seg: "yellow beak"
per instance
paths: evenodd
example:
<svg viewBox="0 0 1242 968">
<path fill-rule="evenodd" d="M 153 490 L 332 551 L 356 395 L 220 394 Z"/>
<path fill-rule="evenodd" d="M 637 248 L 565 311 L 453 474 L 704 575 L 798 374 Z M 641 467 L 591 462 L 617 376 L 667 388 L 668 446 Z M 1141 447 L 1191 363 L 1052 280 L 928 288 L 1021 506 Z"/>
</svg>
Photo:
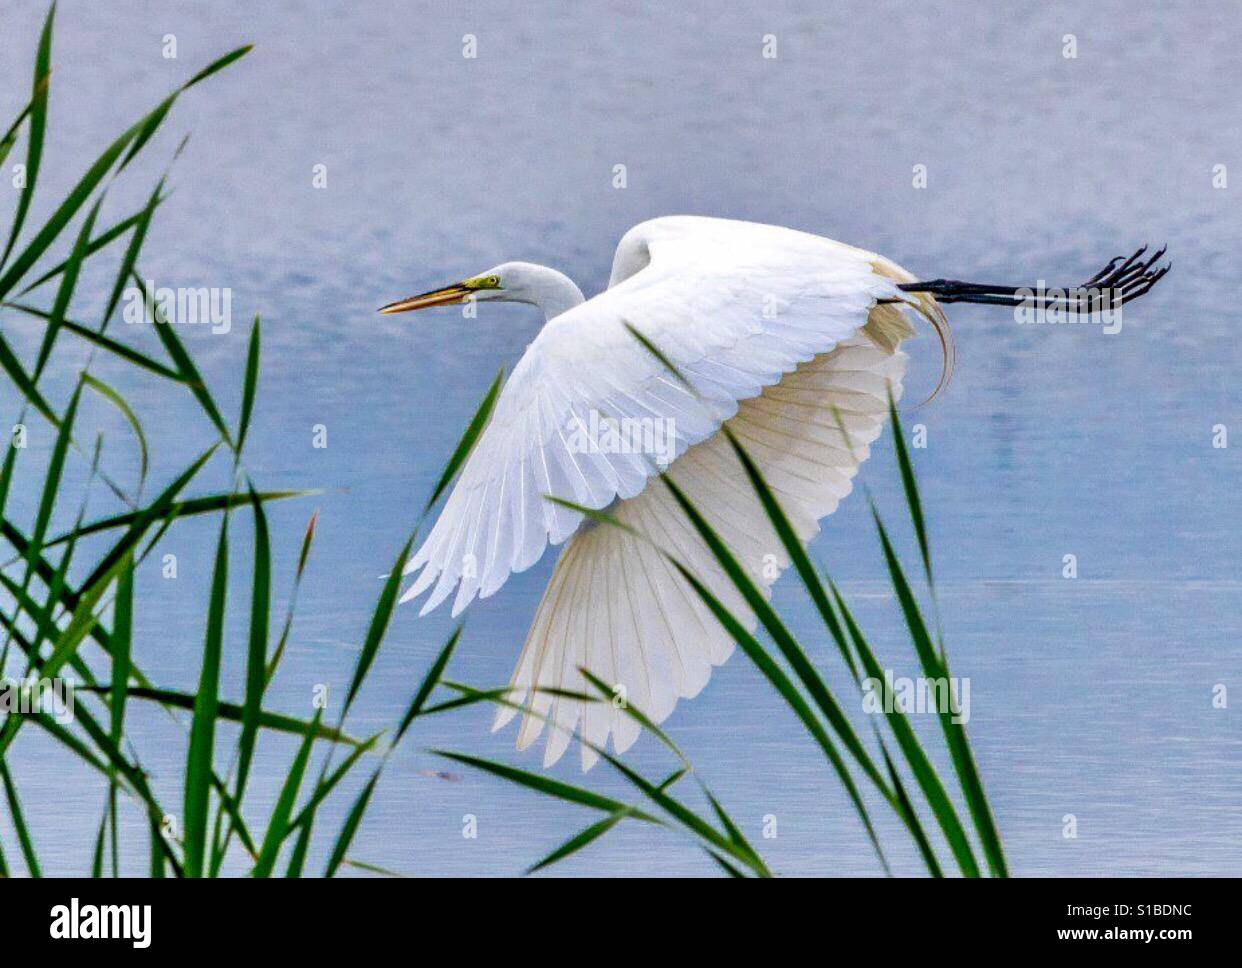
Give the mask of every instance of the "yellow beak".
<svg viewBox="0 0 1242 968">
<path fill-rule="evenodd" d="M 378 311 L 382 314 L 393 314 L 437 306 L 449 305 L 463 302 L 474 291 L 463 283 L 458 283 L 446 287 L 403 299 L 381 307 Z"/>
</svg>

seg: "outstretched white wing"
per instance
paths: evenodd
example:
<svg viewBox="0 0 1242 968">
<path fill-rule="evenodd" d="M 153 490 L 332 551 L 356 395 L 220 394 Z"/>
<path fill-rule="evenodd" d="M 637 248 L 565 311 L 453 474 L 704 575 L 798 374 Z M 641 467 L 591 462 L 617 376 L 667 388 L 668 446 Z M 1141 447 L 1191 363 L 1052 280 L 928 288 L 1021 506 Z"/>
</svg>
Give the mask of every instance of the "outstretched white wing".
<svg viewBox="0 0 1242 968">
<path fill-rule="evenodd" d="M 533 565 L 549 543 L 561 544 L 578 528 L 583 515 L 545 499 L 545 494 L 595 509 L 638 495 L 657 468 L 655 458 L 674 459 L 713 434 L 739 407 L 800 365 L 833 348 L 866 324 L 871 307 L 881 298 L 909 299 L 894 283 L 908 278 L 890 262 L 872 253 L 790 229 L 726 220 L 683 216 L 655 219 L 631 229 L 618 246 L 609 290 L 551 320 L 532 342 L 505 385 L 494 410 L 428 538 L 406 566 L 406 573 L 422 569 L 403 602 L 435 585 L 423 609 L 424 615 L 457 589 L 455 615 L 477 595 L 492 595 L 511 574 Z M 644 433 L 662 453 L 635 452 L 633 447 L 594 446 L 609 419 Z M 628 330 L 642 332 L 694 387 L 691 394 Z"/>
</svg>

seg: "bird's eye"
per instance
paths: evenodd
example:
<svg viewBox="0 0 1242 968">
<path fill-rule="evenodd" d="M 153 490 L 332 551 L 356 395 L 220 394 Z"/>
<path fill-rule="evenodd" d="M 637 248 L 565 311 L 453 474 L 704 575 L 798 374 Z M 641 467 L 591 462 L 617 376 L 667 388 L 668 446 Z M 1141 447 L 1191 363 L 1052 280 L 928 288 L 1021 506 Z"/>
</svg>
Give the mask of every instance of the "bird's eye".
<svg viewBox="0 0 1242 968">
<path fill-rule="evenodd" d="M 499 281 L 497 276 L 493 275 L 486 280 L 489 286 L 498 287 Z"/>
</svg>

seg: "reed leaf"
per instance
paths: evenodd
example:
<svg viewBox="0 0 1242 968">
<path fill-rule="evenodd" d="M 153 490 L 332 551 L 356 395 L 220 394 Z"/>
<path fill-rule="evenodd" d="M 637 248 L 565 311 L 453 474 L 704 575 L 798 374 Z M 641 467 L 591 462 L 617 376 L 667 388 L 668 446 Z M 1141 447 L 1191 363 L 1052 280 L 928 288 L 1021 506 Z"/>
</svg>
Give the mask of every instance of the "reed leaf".
<svg viewBox="0 0 1242 968">
<path fill-rule="evenodd" d="M 18 838 L 20 849 L 29 874 L 33 878 L 41 878 L 41 871 L 32 840 L 19 799 L 16 787 L 13 782 L 7 763 L 0 757 L 0 780 L 2 780 L 11 819 Z"/>
<path fill-rule="evenodd" d="M 200 877 L 204 868 L 216 720 L 219 714 L 218 699 L 224 616 L 227 590 L 228 557 L 227 516 L 222 523 L 213 571 L 202 665 L 194 707 L 185 772 L 184 808 L 185 868 L 187 876 Z"/>
<path fill-rule="evenodd" d="M 164 520 L 170 516 L 178 494 L 197 474 L 215 451 L 217 445 L 212 445 L 171 483 L 166 487 L 148 507 L 135 513 L 122 536 L 103 557 L 80 587 L 80 593 L 85 594 L 87 590 L 115 565 L 117 561 L 137 545 L 154 521 Z"/>
<path fill-rule="evenodd" d="M 88 213 L 73 245 L 66 269 L 61 278 L 41 344 L 33 373 L 33 382 L 37 383 L 49 359 L 55 342 L 63 323 L 75 290 L 86 247 L 104 197 L 100 195 Z"/>
<path fill-rule="evenodd" d="M 111 658 L 111 687 L 108 697 L 110 714 L 111 738 L 119 747 L 123 734 L 124 714 L 131 669 L 134 582 L 134 565 L 132 556 L 127 556 L 118 576 L 112 632 L 113 652 Z M 115 778 L 109 783 L 108 800 L 108 814 L 111 831 L 111 850 L 114 876 L 119 876 L 116 787 Z"/>
<path fill-rule="evenodd" d="M 503 367 L 497 374 L 444 469 L 424 508 L 424 514 L 435 504 L 461 468 L 490 417 L 504 381 L 504 372 Z"/>
<path fill-rule="evenodd" d="M 825 625 L 828 629 L 854 679 L 858 681 L 858 670 L 819 576 L 806 551 L 771 489 L 753 461 L 727 426 L 723 431 L 758 497 L 766 514 Z"/>
<path fill-rule="evenodd" d="M 1007 868 L 998 834 L 968 742 L 963 724 L 955 722 L 953 710 L 941 709 L 938 716 L 961 788 L 993 876 L 1007 877 Z M 949 681 L 948 665 L 936 651 L 913 594 L 878 513 L 873 506 L 873 514 L 894 588 L 926 677 Z"/>
<path fill-rule="evenodd" d="M 623 810 L 612 814 L 590 825 L 573 836 L 526 870 L 526 875 L 531 875 L 556 863 L 583 849 L 606 834 L 623 820 L 632 817 L 633 808 L 628 806 Z M 660 784 L 660 789 L 666 789 L 686 774 L 684 768 L 677 771 Z"/>
<path fill-rule="evenodd" d="M 352 769 L 361 757 L 375 748 L 383 734 L 379 733 L 356 744 L 342 763 L 318 782 L 312 795 L 290 825 L 292 827 L 309 827 L 316 810 L 339 783 Z"/>
<path fill-rule="evenodd" d="M 298 795 L 318 726 L 322 717 L 322 709 L 318 709 L 307 730 L 283 785 L 268 826 L 256 865 L 253 872 L 254 877 L 268 877 L 271 873 L 284 840 L 290 829 L 290 818 Z"/>
<path fill-rule="evenodd" d="M 720 566 L 758 617 L 851 754 L 888 800 L 893 796 L 874 767 L 850 725 L 796 642 L 751 580 L 694 505 L 670 479 L 665 476 L 664 481 Z M 887 863 L 867 810 L 846 765 L 817 718 L 793 684 L 767 654 L 753 636 L 681 562 L 669 556 L 671 561 L 730 634 L 756 664 L 815 738 L 844 785 L 878 855 L 887 870 Z"/>
<path fill-rule="evenodd" d="M 256 395 L 260 364 L 260 317 L 255 315 L 250 336 L 244 382 L 236 450 L 239 457 L 243 448 L 248 431 Z"/>
<path fill-rule="evenodd" d="M 325 878 L 333 878 L 343 861 L 359 826 L 363 815 L 368 807 L 382 768 L 377 768 L 370 778 L 353 805 L 337 837 L 324 873 Z"/>
<path fill-rule="evenodd" d="M 397 730 L 392 745 L 395 749 L 414 719 L 423 714 L 428 699 L 438 684 L 460 638 L 462 627 L 458 626 L 439 653 L 424 678 Z"/>
<path fill-rule="evenodd" d="M 222 441 L 232 450 L 236 451 L 236 446 L 215 402 L 192 358 L 175 332 L 174 325 L 164 318 L 161 308 L 153 300 L 148 308 L 152 315 L 153 328 L 173 363 L 181 381 L 186 384 L 204 412 L 220 434 Z M 135 269 L 133 277 L 139 288 L 145 293 L 147 284 Z"/>
<path fill-rule="evenodd" d="M 142 686 L 130 686 L 127 690 L 128 700 L 150 701 L 174 709 L 194 710 L 196 694 L 162 688 Z M 304 735 L 310 721 L 293 716 L 262 709 L 258 717 L 258 726 L 263 729 L 287 734 Z M 354 747 L 366 746 L 369 741 L 360 739 L 332 726 L 321 724 L 315 732 L 317 738 L 328 742 Z M 245 707 L 240 704 L 218 700 L 216 719 L 242 724 L 245 720 Z M 103 685 L 79 687 L 79 691 L 90 693 L 107 693 L 112 687 Z"/>
<path fill-rule="evenodd" d="M 134 226 L 134 230 L 122 260 L 104 313 L 98 329 L 101 335 L 106 330 L 123 295 L 127 283 L 134 271 L 146 237 L 153 214 L 161 199 L 165 180 L 161 178 L 154 189 Z"/>
<path fill-rule="evenodd" d="M 61 421 L 49 404 L 39 392 L 30 376 L 26 373 L 22 365 L 4 338 L 0 334 L 0 366 L 22 395 L 47 421 L 58 428 Z"/>
<path fill-rule="evenodd" d="M 630 815 L 628 811 L 621 811 L 609 815 L 579 832 L 527 869 L 526 874 L 533 874 L 562 860 L 586 847 L 607 833 Z"/>
<path fill-rule="evenodd" d="M 173 502 L 161 508 L 157 519 L 162 517 L 180 519 L 232 509 L 252 502 L 251 495 L 231 492 L 216 494 Z M 150 511 L 150 507 L 99 519 L 58 535 L 46 542 L 45 547 L 54 547 L 70 540 L 105 531 L 131 527 Z M 258 501 L 265 503 L 309 496 L 320 493 L 314 490 L 276 491 L 259 492 L 254 495 Z"/>
<path fill-rule="evenodd" d="M 390 571 L 374 611 L 368 631 L 357 660 L 353 677 L 350 684 L 340 718 L 343 722 L 367 675 L 385 635 L 397 598 L 404 564 L 408 559 L 415 536 L 411 535 L 403 547 Z"/>
<path fill-rule="evenodd" d="M 979 868 L 960 820 L 941 779 L 923 750 L 905 714 L 895 702 L 890 702 L 886 684 L 884 714 L 895 738 L 930 806 L 963 874 L 970 876 L 979 876 Z M 836 587 L 832 585 L 835 600 L 867 676 L 881 683 L 886 683 L 883 670 Z"/>
<path fill-rule="evenodd" d="M 933 877 L 940 878 L 944 876 L 941 868 L 929 841 L 918 820 L 914 807 L 907 794 L 887 749 L 883 748 L 882 753 L 896 796 L 900 810 L 906 819 L 906 823 L 914 838 L 920 854 Z"/>
<path fill-rule="evenodd" d="M 36 55 L 31 101 L 27 110 L 30 121 L 25 168 L 25 185 L 18 202 L 7 243 L 0 258 L 0 267 L 7 262 L 22 229 L 33 197 L 39 173 L 46 128 L 48 96 L 51 67 L 51 51 L 56 3 L 52 2 L 45 20 Z M 5 140 L 9 142 L 15 132 L 11 129 Z"/>
<path fill-rule="evenodd" d="M 61 323 L 61 327 L 88 342 L 132 364 L 155 374 L 165 379 L 179 384 L 184 382 L 180 374 L 147 356 L 80 323 L 65 317 Z M 27 304 L 10 302 L 2 304 L 6 307 L 38 319 L 50 320 L 52 313 Z"/>
<path fill-rule="evenodd" d="M 254 560 L 247 656 L 244 706 L 242 716 L 242 729 L 238 744 L 239 753 L 235 797 L 239 802 L 243 797 L 261 717 L 263 711 L 261 707 L 267 684 L 266 668 L 271 604 L 271 556 L 269 528 L 262 503 L 252 487 L 250 493 L 255 525 Z"/>
<path fill-rule="evenodd" d="M 454 752 L 436 749 L 431 751 L 435 754 L 528 788 L 547 796 L 595 809 L 610 814 L 629 809 L 629 805 L 586 789 L 559 781 L 547 776 L 513 767 L 499 762 Z M 661 823 L 657 818 L 640 810 L 631 813 L 636 819 L 650 823 Z"/>
<path fill-rule="evenodd" d="M 87 257 L 92 256 L 135 227 L 143 220 L 147 209 L 143 209 L 130 215 L 111 226 L 91 239 L 86 250 Z M 19 291 L 18 297 L 28 294 L 65 271 L 68 263 L 67 259 L 57 263 Z M 156 202 L 156 207 L 169 197 L 163 194 Z"/>
<path fill-rule="evenodd" d="M 140 454 L 140 488 L 147 475 L 149 466 L 149 453 L 147 440 L 140 421 L 126 400 L 113 388 L 96 377 L 84 372 L 81 377 L 84 385 L 94 390 L 110 402 L 121 412 L 133 431 L 138 442 Z M 81 531 L 75 528 L 75 534 L 80 535 Z"/>
<path fill-rule="evenodd" d="M 312 514 L 304 533 L 292 588 L 280 637 L 267 665 L 266 676 L 269 683 L 274 675 L 284 653 L 291 630 L 298 593 L 316 531 L 317 511 Z"/>
</svg>

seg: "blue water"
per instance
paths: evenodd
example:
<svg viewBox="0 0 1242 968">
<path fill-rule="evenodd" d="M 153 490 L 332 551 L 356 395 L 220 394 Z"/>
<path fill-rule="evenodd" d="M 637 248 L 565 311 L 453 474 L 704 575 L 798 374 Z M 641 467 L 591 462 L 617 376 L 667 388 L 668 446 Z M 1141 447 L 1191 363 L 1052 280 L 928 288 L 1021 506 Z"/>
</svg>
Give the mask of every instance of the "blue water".
<svg viewBox="0 0 1242 968">
<path fill-rule="evenodd" d="M 970 737 L 1016 874 L 1236 874 L 1242 864 L 1242 736 L 1236 704 L 1214 708 L 1214 688 L 1242 689 L 1238 446 L 1212 448 L 1214 424 L 1238 436 L 1236 256 L 1242 236 L 1236 186 L 1214 188 L 1214 165 L 1242 178 L 1237 8 L 1227 3 L 989 5 L 966 16 L 958 3 L 727 6 L 579 3 L 555 11 L 492 3 L 65 3 L 58 14 L 50 134 L 35 225 L 111 137 L 199 67 L 236 44 L 256 43 L 248 58 L 182 99 L 142 162 L 115 183 L 101 218 L 109 222 L 139 205 L 185 133 L 192 132 L 141 264 L 159 285 L 231 287 L 234 323 L 228 334 L 183 333 L 230 419 L 237 412 L 250 315 L 263 315 L 262 390 L 244 466 L 262 488 L 318 488 L 319 495 L 271 507 L 281 615 L 302 531 L 315 508 L 320 522 L 288 653 L 271 695 L 272 707 L 303 716 L 319 683 L 340 703 L 379 587 L 462 428 L 498 367 L 515 363 L 539 323 L 524 306 L 484 306 L 475 321 L 450 313 L 380 319 L 377 305 L 516 257 L 559 266 L 591 293 L 605 284 L 613 246 L 627 227 L 650 216 L 686 211 L 787 224 L 880 251 L 925 277 L 1074 281 L 1142 242 L 1168 242 L 1176 268 L 1109 336 L 1092 326 L 1026 327 L 979 306 L 952 311 L 960 362 L 951 391 L 905 421 L 926 425 L 927 447 L 916 452 L 954 674 L 972 679 Z M 666 724 L 704 779 L 782 875 L 878 873 L 861 826 L 821 756 L 743 656 L 736 656 Z M 538 753 L 515 754 L 512 731 L 489 735 L 490 713 L 478 709 L 418 723 L 385 773 L 352 855 L 415 875 L 516 873 L 595 817 L 449 765 L 426 750 L 442 746 L 538 768 Z M 178 579 L 164 579 L 154 558 L 139 573 L 136 658 L 161 685 L 194 689 L 216 527 L 201 519 L 175 525 L 162 551 L 178 555 Z M 103 794 L 99 781 L 30 729 L 10 756 L 45 871 L 87 871 Z M 915 669 L 861 493 L 830 518 L 813 548 L 842 586 L 887 664 L 912 675 Z M 552 562 L 547 559 L 471 610 L 452 676 L 480 686 L 506 682 Z M 395 723 L 452 624 L 402 607 L 350 722 L 360 735 Z M 159 488 L 214 436 L 193 402 L 102 357 L 92 369 L 127 394 L 147 426 Z M 575 874 L 710 874 L 713 864 L 683 837 L 626 824 L 557 870 Z M 186 724 L 135 705 L 129 730 L 161 801 L 178 811 Z M 0 102 L 11 115 L 24 99 L 43 3 L 9 0 L 0 10 Z M 233 519 L 235 606 L 225 657 L 226 697 L 241 695 L 250 530 L 244 514 Z M 247 805 L 252 825 L 263 827 L 294 744 L 265 736 Z M 92 400 L 82 428 L 105 432 L 105 468 L 122 482 L 134 480 L 136 448 L 121 418 Z M 890 448 L 880 445 L 861 475 L 915 562 Z M 775 595 L 842 696 L 853 695 L 802 596 L 785 580 Z M 17 521 L 31 520 L 50 433 L 35 424 L 11 500 Z M 59 401 L 87 354 L 63 339 L 44 386 Z M 940 361 L 934 339 L 914 344 L 910 395 L 933 386 Z M 146 864 L 142 817 L 126 809 L 123 864 L 135 874 Z M 74 318 L 96 319 L 110 281 L 102 270 L 85 278 Z M 34 351 L 41 328 L 7 311 L 0 323 L 22 353 Z M 316 870 L 357 786 L 323 810 Z M 886 816 L 879 824 L 898 873 L 921 869 Z M 654 776 L 669 768 L 659 745 L 644 737 L 626 759 Z M 207 468 L 194 493 L 228 488 L 231 469 L 221 458 Z M 584 782 L 627 798 L 625 783 L 597 768 Z M 117 325 L 117 336 L 158 354 L 151 331 Z M 13 863 L 17 841 L 0 815 L 0 840 Z M 478 58 L 462 58 L 463 34 L 478 36 Z M 777 35 L 777 58 L 762 58 L 763 35 Z M 1062 578 L 1064 555 L 1077 556 L 1077 579 Z M 628 187 L 612 188 L 615 164 L 627 165 Z M 478 839 L 462 837 L 464 815 L 477 817 Z M 327 165 L 327 187 L 312 187 L 313 165 Z M 926 165 L 927 188 L 912 188 L 913 166 Z M 20 409 L 6 383 L 0 416 Z M 940 746 L 932 722 L 919 723 L 929 748 Z M 581 780 L 571 756 L 553 774 Z M 327 427 L 328 447 L 311 446 L 316 424 Z M 1065 34 L 1076 34 L 1078 57 L 1064 58 Z M 176 35 L 177 58 L 164 58 L 165 34 Z M 92 514 L 116 510 L 98 491 Z"/>
</svg>

